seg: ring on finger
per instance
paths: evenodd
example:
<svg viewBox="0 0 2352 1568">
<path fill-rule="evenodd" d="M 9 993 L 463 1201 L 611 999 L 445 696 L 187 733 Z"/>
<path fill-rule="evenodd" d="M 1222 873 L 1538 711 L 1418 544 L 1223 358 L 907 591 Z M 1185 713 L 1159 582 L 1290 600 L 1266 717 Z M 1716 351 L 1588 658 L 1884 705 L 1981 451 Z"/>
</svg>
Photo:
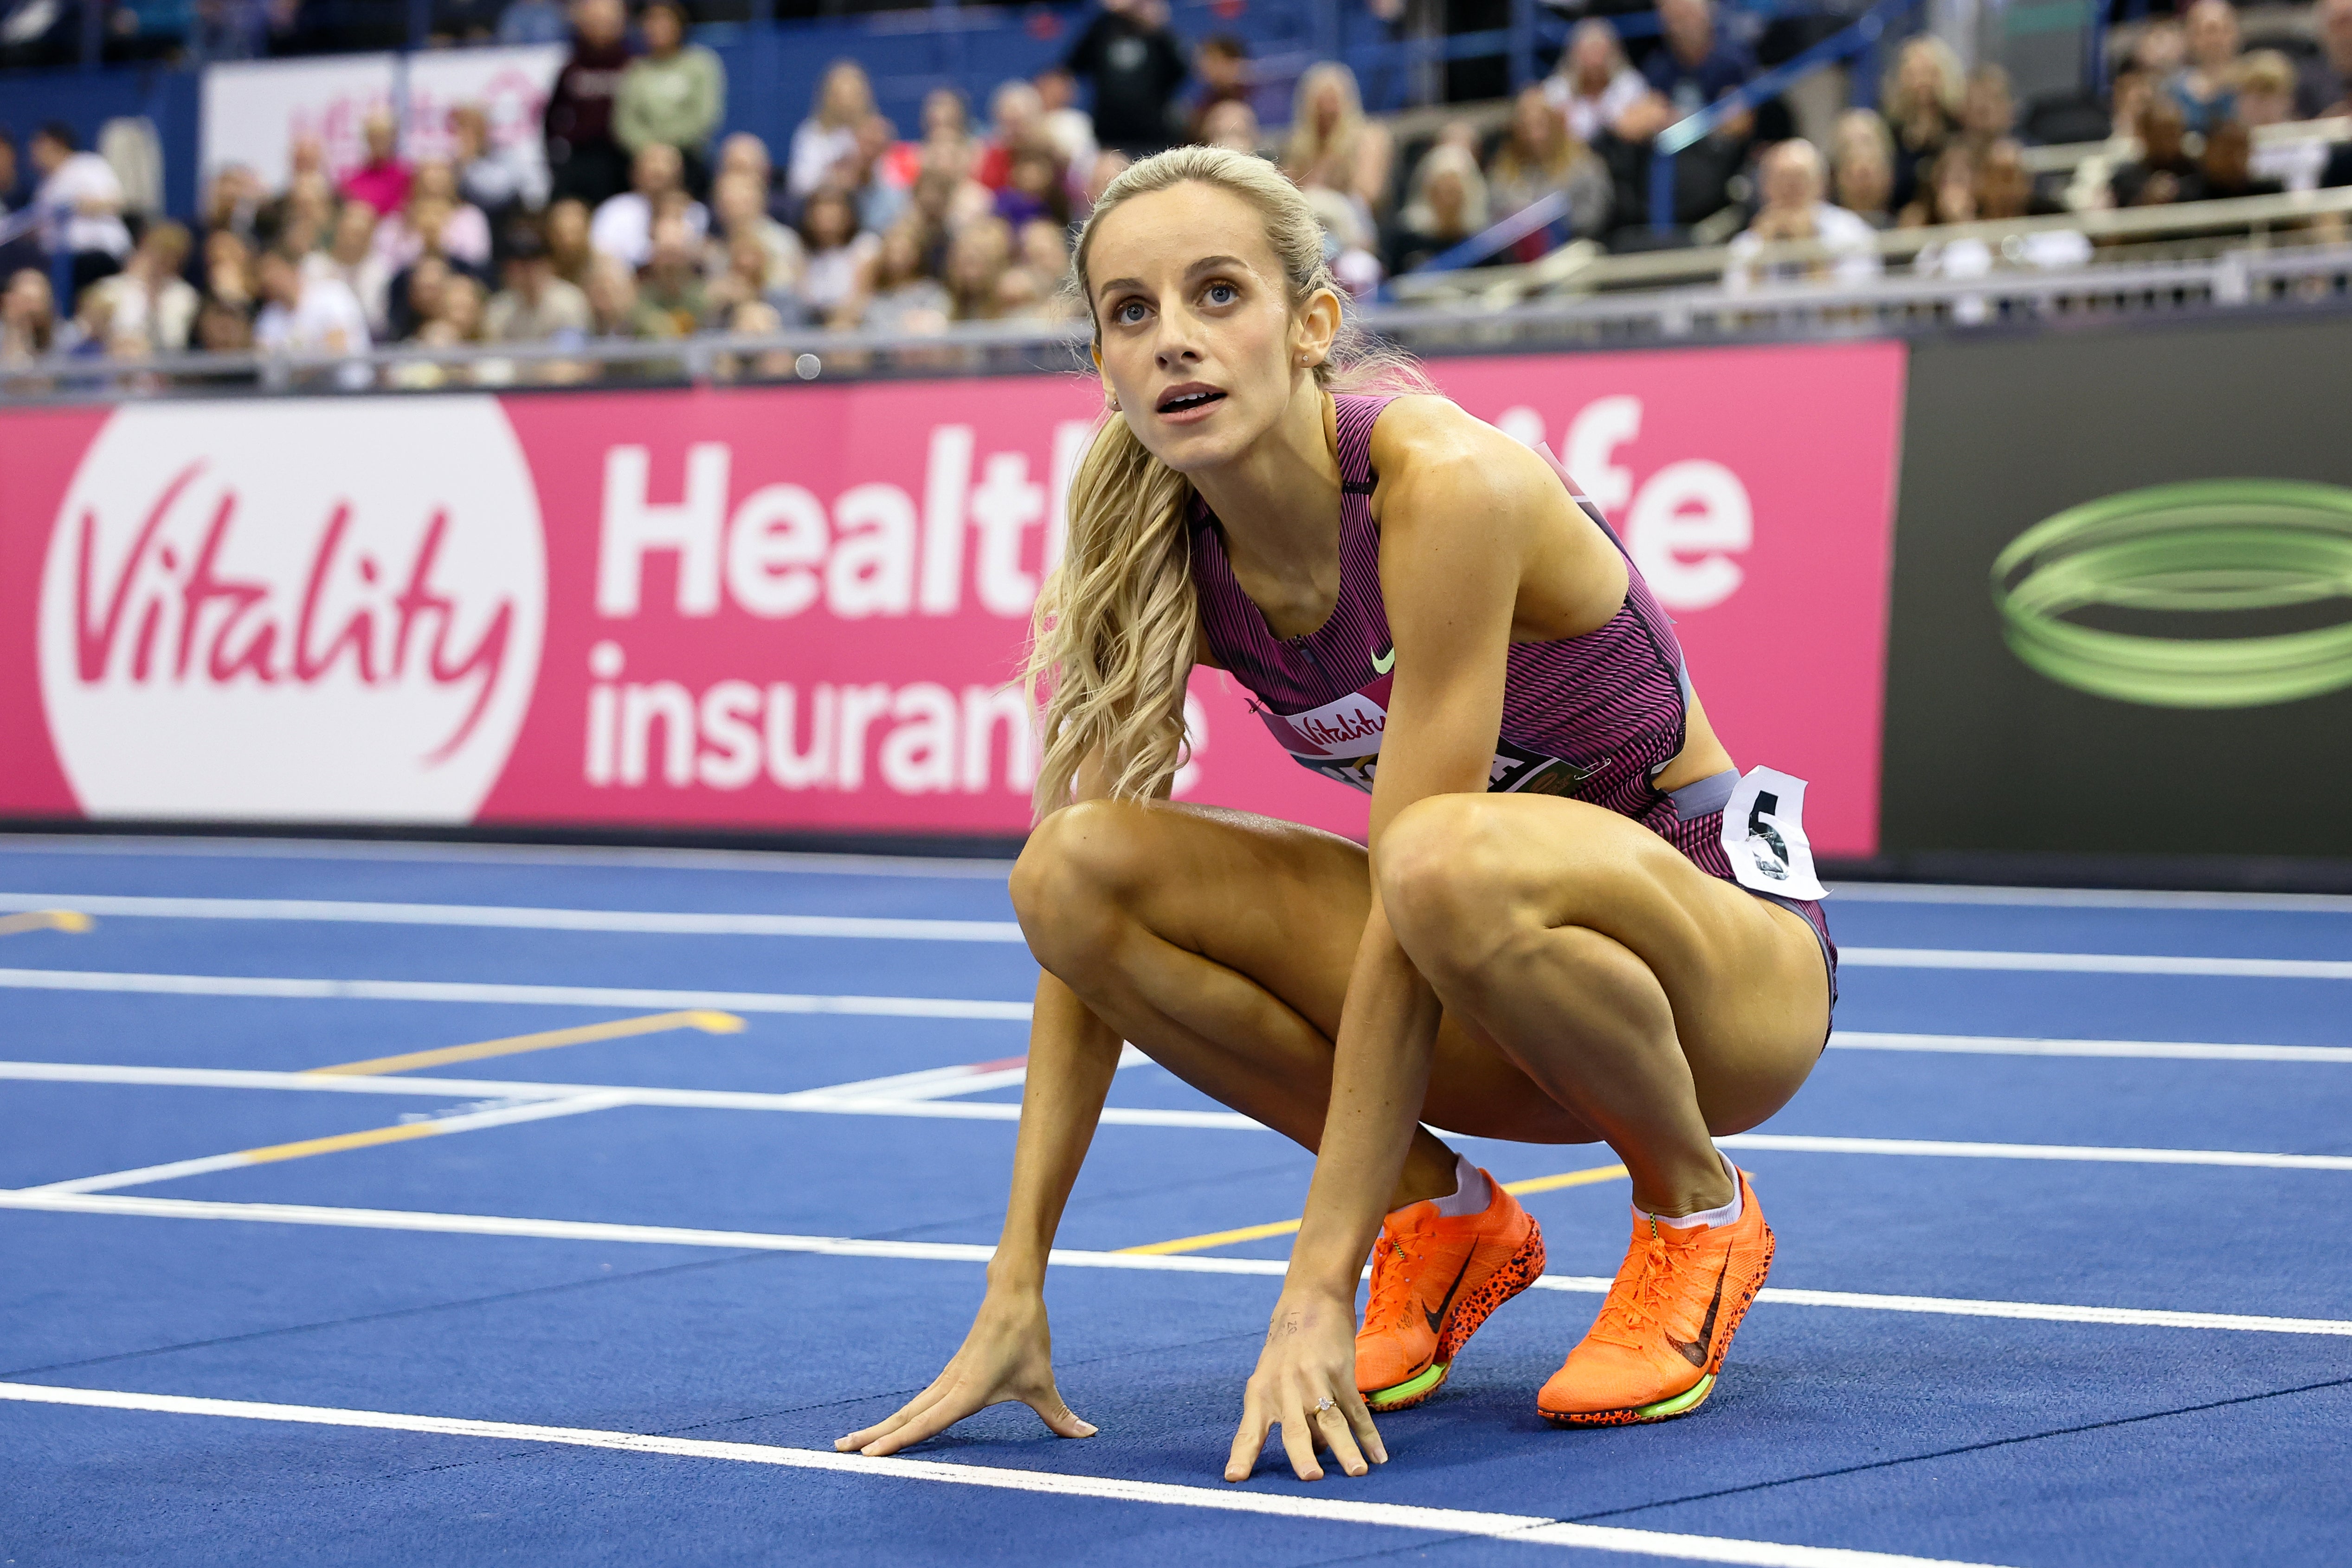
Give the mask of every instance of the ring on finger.
<svg viewBox="0 0 2352 1568">
<path fill-rule="evenodd" d="M 1319 1415 L 1328 1412 L 1336 1407 L 1336 1399 L 1327 1394 L 1319 1402 L 1315 1407 L 1315 1414 Z"/>
</svg>

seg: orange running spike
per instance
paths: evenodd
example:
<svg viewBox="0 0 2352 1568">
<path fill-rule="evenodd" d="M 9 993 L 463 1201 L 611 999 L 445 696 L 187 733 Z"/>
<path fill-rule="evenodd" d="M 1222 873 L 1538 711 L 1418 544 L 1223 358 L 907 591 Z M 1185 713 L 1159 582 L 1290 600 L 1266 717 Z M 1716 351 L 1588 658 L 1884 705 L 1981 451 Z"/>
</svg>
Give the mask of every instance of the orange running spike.
<svg viewBox="0 0 2352 1568">
<path fill-rule="evenodd" d="M 1480 1215 L 1443 1217 L 1430 1202 L 1412 1205 L 1387 1216 L 1374 1249 L 1370 1300 L 1357 1343 L 1357 1384 L 1372 1411 L 1391 1411 L 1420 1404 L 1444 1383 L 1462 1346 L 1500 1304 L 1528 1287 L 1543 1271 L 1546 1253 L 1539 1226 L 1511 1194 L 1489 1176 L 1490 1204 Z"/>
<path fill-rule="evenodd" d="M 1751 1184 L 1741 1172 L 1742 1213 L 1730 1226 L 1675 1227 L 1645 1217 L 1635 1225 L 1632 1245 L 1592 1328 L 1538 1394 L 1538 1412 L 1547 1421 L 1562 1426 L 1612 1426 L 1666 1420 L 1696 1410 L 1712 1392 L 1734 1334 L 1769 1272 L 1775 1243 Z"/>
</svg>

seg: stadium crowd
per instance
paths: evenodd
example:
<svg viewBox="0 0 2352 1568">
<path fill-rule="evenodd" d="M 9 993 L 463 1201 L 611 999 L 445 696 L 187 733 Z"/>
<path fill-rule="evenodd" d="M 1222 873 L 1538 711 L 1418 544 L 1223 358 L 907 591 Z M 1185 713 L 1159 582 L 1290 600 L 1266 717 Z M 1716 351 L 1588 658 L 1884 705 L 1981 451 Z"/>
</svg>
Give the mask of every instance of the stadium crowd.
<svg viewBox="0 0 2352 1568">
<path fill-rule="evenodd" d="M 835 63 L 784 148 L 743 132 L 721 136 L 728 85 L 719 57 L 694 43 L 682 0 L 647 0 L 632 21 L 620 0 L 570 0 L 570 52 L 546 106 L 543 147 L 498 142 L 478 106 L 451 112 L 448 157 L 410 161 L 388 112 L 368 121 L 363 162 L 336 177 L 318 141 L 298 141 L 281 184 L 237 165 L 213 174 L 196 223 L 126 224 L 120 182 L 61 125 L 0 145 L 0 367 L 59 354 L 127 360 L 190 348 L 341 353 L 376 344 L 570 344 L 814 326 L 921 335 L 962 322 L 1061 317 L 1070 226 L 1129 161 L 1180 141 L 1223 144 L 1272 157 L 1308 193 L 1344 286 L 1368 298 L 1391 275 L 1427 267 L 1497 221 L 1556 195 L 1559 216 L 1479 261 L 1528 260 L 1570 240 L 1650 244 L 1649 158 L 1657 132 L 1753 80 L 1758 69 L 1704 0 L 1659 0 L 1660 37 L 1637 64 L 1606 19 L 1581 22 L 1549 78 L 1522 90 L 1493 124 L 1443 118 L 1411 142 L 1366 112 L 1345 65 L 1316 63 L 1296 80 L 1286 130 L 1267 133 L 1246 46 L 1226 35 L 1181 47 L 1159 0 L 1108 0 L 1058 64 L 991 93 L 982 121 L 955 90 L 933 90 L 908 128 L 884 118 L 858 64 Z M 2253 140 L 2263 124 L 2352 112 L 2352 0 L 2319 0 L 2312 58 L 2244 48 L 2228 0 L 2193 0 L 2183 15 L 2146 24 L 2113 78 L 2106 148 L 2067 174 L 2036 177 L 2007 76 L 1991 64 L 1965 74 L 1947 46 L 1923 35 L 1900 47 L 1874 108 L 1847 110 L 1818 148 L 1776 100 L 1734 115 L 1676 161 L 1674 202 L 1679 225 L 1731 213 L 1733 289 L 1798 275 L 1863 279 L 1879 270 L 1874 231 L 2352 184 L 2352 145 Z M 2027 258 L 2052 266 L 2088 258 L 2088 240 L 2060 232 Z M 1958 244 L 1922 255 L 1923 270 L 1990 265 Z M 1765 245 L 1813 240 L 1816 260 L 1762 265 Z M 424 363 L 393 367 L 394 384 L 433 384 L 451 372 Z M 588 374 L 583 363 L 549 361 L 513 375 Z"/>
</svg>

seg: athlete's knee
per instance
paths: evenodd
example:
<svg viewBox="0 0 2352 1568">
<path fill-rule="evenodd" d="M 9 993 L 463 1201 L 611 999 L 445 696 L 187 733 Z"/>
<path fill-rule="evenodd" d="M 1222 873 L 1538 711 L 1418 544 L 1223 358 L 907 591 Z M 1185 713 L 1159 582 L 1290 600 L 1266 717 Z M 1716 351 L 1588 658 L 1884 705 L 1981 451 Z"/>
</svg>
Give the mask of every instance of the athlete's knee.
<svg viewBox="0 0 2352 1568">
<path fill-rule="evenodd" d="M 1076 803 L 1055 812 L 1034 829 L 1011 875 L 1010 890 L 1016 916 L 1037 960 L 1056 973 L 1086 965 L 1130 910 L 1150 878 L 1150 857 L 1142 841 L 1144 808 L 1128 802 L 1097 800 Z"/>
<path fill-rule="evenodd" d="M 1519 852 L 1516 852 L 1505 816 L 1486 796 L 1463 794 L 1429 796 L 1410 805 L 1390 823 L 1374 858 L 1383 909 L 1402 947 L 1427 973 L 1477 965 L 1504 931 Z"/>
</svg>

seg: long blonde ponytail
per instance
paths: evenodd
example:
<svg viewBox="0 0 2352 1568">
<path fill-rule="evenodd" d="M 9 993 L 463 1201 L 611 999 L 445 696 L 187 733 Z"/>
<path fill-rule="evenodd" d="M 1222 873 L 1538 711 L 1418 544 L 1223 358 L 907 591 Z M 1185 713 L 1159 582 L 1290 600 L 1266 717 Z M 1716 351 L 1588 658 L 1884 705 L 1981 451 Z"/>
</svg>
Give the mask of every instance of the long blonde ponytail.
<svg viewBox="0 0 2352 1568">
<path fill-rule="evenodd" d="M 1116 412 L 1102 422 L 1071 479 L 1065 552 L 1036 599 L 1026 677 L 1033 702 L 1044 695 L 1044 755 L 1033 804 L 1040 819 L 1069 801 L 1080 765 L 1097 752 L 1113 797 L 1142 800 L 1159 793 L 1184 760 L 1183 687 L 1199 643 L 1201 619 L 1191 575 L 1191 482 L 1154 457 Z M 1324 261 L 1322 229 L 1298 189 L 1264 159 L 1226 149 L 1188 145 L 1137 162 L 1109 184 L 1079 234 L 1066 287 L 1093 312 L 1086 271 L 1091 239 L 1105 216 L 1127 200 L 1192 181 L 1229 191 L 1258 210 L 1297 307 L 1325 289 L 1344 300 Z M 1341 332 L 1314 377 L 1326 389 L 1431 390 L 1410 356 L 1370 342 L 1344 315 Z"/>
</svg>

